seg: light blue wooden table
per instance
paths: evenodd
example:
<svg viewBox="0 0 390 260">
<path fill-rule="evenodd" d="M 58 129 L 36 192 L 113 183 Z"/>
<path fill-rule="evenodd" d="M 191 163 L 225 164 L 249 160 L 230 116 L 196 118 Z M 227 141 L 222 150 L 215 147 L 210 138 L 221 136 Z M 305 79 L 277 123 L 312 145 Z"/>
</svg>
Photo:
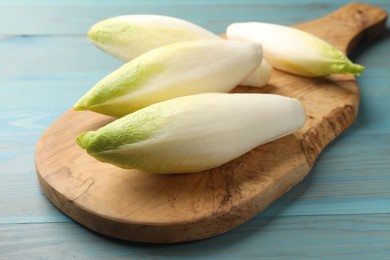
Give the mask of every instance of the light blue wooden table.
<svg viewBox="0 0 390 260">
<path fill-rule="evenodd" d="M 180 17 L 198 24 L 216 33 L 221 33 L 229 23 L 241 21 L 255 20 L 289 25 L 303 22 L 326 14 L 344 5 L 349 1 L 281 0 L 248 0 L 182 1 L 178 0 L 160 1 L 118 1 L 44 1 L 0 1 L 0 259 L 120 259 L 124 258 L 161 259 L 201 258 L 208 259 L 299 259 L 306 258 L 319 259 L 390 259 L 390 34 L 388 25 L 385 33 L 376 43 L 362 46 L 350 58 L 368 68 L 358 79 L 361 91 L 361 105 L 357 121 L 350 129 L 332 143 L 321 155 L 310 175 L 301 183 L 265 211 L 238 228 L 226 234 L 203 241 L 174 245 L 155 245 L 128 243 L 101 236 L 84 228 L 61 213 L 45 198 L 39 187 L 34 166 L 34 148 L 43 131 L 97 81 L 118 67 L 121 63 L 102 53 L 88 41 L 85 33 L 92 24 L 104 18 L 125 14 L 146 13 L 161 14 Z M 390 12 L 390 2 L 386 0 L 365 1 Z"/>
</svg>

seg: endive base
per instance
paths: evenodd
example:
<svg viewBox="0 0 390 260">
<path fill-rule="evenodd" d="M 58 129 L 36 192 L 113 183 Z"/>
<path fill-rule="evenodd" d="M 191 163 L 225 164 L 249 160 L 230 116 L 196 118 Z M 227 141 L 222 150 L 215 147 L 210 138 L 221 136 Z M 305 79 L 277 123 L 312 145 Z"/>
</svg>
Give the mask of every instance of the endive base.
<svg viewBox="0 0 390 260">
<path fill-rule="evenodd" d="M 38 178 L 44 193 L 60 210 L 81 224 L 97 232 L 120 239 L 143 242 L 164 243 L 171 243 L 203 239 L 223 233 L 243 223 L 263 210 L 304 178 L 309 172 L 320 152 L 333 140 L 353 123 L 357 115 L 359 103 L 359 92 L 356 81 L 353 76 L 339 75 L 323 78 L 305 78 L 275 71 L 269 85 L 261 89 L 238 87 L 233 92 L 273 93 L 298 98 L 304 105 L 307 112 L 307 121 L 304 127 L 294 134 L 261 146 L 235 160 L 220 167 L 202 173 L 175 175 L 152 175 L 133 170 L 125 170 L 97 161 L 76 145 L 75 139 L 81 132 L 97 129 L 114 119 L 91 112 L 76 112 L 71 110 L 65 113 L 46 130 L 37 145 L 35 158 Z M 387 14 L 382 10 L 368 5 L 352 3 L 325 17 L 297 26 L 323 38 L 342 50 L 350 52 L 363 39 L 371 38 L 383 31 Z"/>
</svg>

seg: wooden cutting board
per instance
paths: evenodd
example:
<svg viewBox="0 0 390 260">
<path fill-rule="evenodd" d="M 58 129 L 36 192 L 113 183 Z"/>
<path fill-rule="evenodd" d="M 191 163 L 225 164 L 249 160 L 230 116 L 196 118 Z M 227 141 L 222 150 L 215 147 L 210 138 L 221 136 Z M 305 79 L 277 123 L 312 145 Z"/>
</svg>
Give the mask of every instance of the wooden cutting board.
<svg viewBox="0 0 390 260">
<path fill-rule="evenodd" d="M 307 121 L 304 127 L 294 134 L 258 147 L 235 160 L 215 169 L 195 174 L 173 175 L 152 175 L 133 170 L 125 170 L 98 161 L 91 157 L 75 143 L 76 136 L 85 131 L 96 129 L 112 121 L 112 118 L 91 112 L 77 112 L 70 110 L 63 115 L 46 130 L 37 144 L 35 157 L 37 173 L 41 187 L 47 198 L 66 214 L 83 225 L 99 233 L 125 240 L 160 243 L 171 243 L 203 239 L 226 232 L 248 220 L 263 210 L 299 182 L 308 174 L 320 152 L 333 140 L 353 123 L 357 115 L 359 103 L 359 91 L 355 78 L 347 75 L 337 75 L 321 78 L 306 78 L 275 71 L 269 85 L 262 89 L 243 87 L 236 88 L 233 92 L 248 92 L 273 93 L 298 98 L 304 105 L 307 112 Z M 295 26 L 319 36 L 349 54 L 360 42 L 372 39 L 384 30 L 387 15 L 383 10 L 364 4 L 351 3 L 323 18 Z"/>
</svg>

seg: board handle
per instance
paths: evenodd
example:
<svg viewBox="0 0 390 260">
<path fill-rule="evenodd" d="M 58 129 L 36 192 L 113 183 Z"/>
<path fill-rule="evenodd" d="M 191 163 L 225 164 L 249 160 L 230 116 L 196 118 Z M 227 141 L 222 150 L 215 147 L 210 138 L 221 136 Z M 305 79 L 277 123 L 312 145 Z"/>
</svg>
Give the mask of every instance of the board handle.
<svg viewBox="0 0 390 260">
<path fill-rule="evenodd" d="M 385 28 L 388 15 L 386 11 L 378 7 L 362 3 L 350 3 L 323 17 L 304 24 L 298 25 L 296 27 L 314 34 L 322 38 L 326 38 L 331 44 L 345 53 L 350 53 L 360 44 L 372 40 L 381 34 Z M 324 28 L 324 30 L 318 30 L 318 28 Z"/>
</svg>

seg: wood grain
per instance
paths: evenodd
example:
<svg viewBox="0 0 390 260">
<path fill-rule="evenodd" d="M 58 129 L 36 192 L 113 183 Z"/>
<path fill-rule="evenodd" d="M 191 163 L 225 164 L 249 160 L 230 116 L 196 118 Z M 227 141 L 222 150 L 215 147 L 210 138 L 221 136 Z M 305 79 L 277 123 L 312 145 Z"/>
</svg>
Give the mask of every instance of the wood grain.
<svg viewBox="0 0 390 260">
<path fill-rule="evenodd" d="M 31 224 L 27 235 L 23 225 L 0 225 L 0 234 L 6 235 L 9 239 L 0 239 L 1 259 L 58 259 L 59 257 L 69 259 L 211 259 L 221 259 L 234 260 L 238 258 L 247 259 L 296 259 L 300 260 L 304 258 L 313 259 L 332 259 L 336 256 L 340 259 L 387 259 L 389 255 L 390 239 L 390 218 L 386 215 L 377 214 L 369 215 L 356 215 L 313 216 L 309 218 L 305 216 L 253 219 L 238 229 L 216 238 L 196 242 L 165 246 L 151 244 L 147 245 L 134 243 L 126 243 L 111 239 L 106 239 L 78 226 L 71 223 L 53 223 Z M 261 231 L 262 235 L 257 237 L 253 235 Z"/>
<path fill-rule="evenodd" d="M 262 92 L 280 94 L 298 98 L 303 102 L 307 111 L 308 120 L 304 128 L 294 134 L 259 147 L 232 162 L 207 172 L 174 176 L 146 175 L 137 171 L 128 171 L 98 162 L 84 153 L 73 141 L 80 132 L 97 128 L 111 121 L 111 118 L 88 112 L 80 112 L 68 111 L 55 122 L 42 136 L 36 147 L 36 167 L 41 186 L 46 195 L 57 207 L 80 223 L 100 233 L 122 239 L 145 242 L 172 243 L 207 238 L 227 231 L 243 223 L 265 208 L 305 177 L 324 147 L 352 124 L 357 114 L 359 103 L 359 91 L 354 77 L 337 75 L 332 77 L 312 79 L 299 77 L 276 71 L 270 83 Z M 350 51 L 367 35 L 373 37 L 383 29 L 387 14 L 380 9 L 362 4 L 350 4 L 329 16 L 297 26 L 329 41 L 345 51 Z M 235 92 L 250 92 L 259 91 L 250 88 L 240 87 Z"/>
<path fill-rule="evenodd" d="M 157 0 L 152 0 L 140 2 L 136 0 L 120 1 L 104 1 L 86 0 L 82 2 L 75 0 L 59 0 L 54 2 L 37 0 L 15 0 L 11 1 L 1 1 L 2 8 L 7 11 L 2 14 L 2 22 L 0 26 L 0 34 L 5 35 L 30 35 L 47 36 L 51 35 L 71 37 L 77 35 L 84 35 L 91 25 L 103 19 L 124 14 L 162 14 L 181 18 L 188 20 L 216 33 L 223 32 L 227 24 L 244 20 L 258 20 L 260 15 L 262 22 L 290 24 L 317 18 L 349 2 L 349 0 L 342 0 L 335 2 L 313 2 L 306 0 L 292 3 L 285 0 L 265 0 L 260 3 L 256 0 L 243 0 L 238 3 L 230 0 L 200 1 L 165 0 L 163 4 Z M 378 4 L 387 7 L 379 0 L 373 0 Z M 23 22 L 15 22 L 15 17 L 21 18 Z"/>
</svg>

